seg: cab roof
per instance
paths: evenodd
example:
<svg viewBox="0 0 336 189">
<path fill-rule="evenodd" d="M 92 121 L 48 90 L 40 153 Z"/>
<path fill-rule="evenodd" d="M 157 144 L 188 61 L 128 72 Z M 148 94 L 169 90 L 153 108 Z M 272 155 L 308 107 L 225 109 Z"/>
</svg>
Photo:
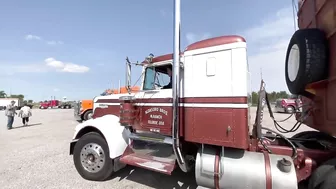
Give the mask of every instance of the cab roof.
<svg viewBox="0 0 336 189">
<path fill-rule="evenodd" d="M 211 47 L 216 46 L 228 44 L 239 42 L 246 42 L 246 41 L 243 37 L 236 35 L 229 35 L 225 36 L 221 36 L 207 39 L 196 42 L 191 44 L 185 48 L 184 52 L 187 51 L 195 50 L 203 48 Z M 173 58 L 173 53 L 169 53 L 171 54 L 160 55 L 162 56 L 157 56 L 152 59 L 152 63 L 160 62 L 165 61 L 172 60 Z M 147 64 L 146 60 L 141 63 L 143 64 Z M 183 55 L 183 52 L 181 52 L 180 55 Z"/>
</svg>

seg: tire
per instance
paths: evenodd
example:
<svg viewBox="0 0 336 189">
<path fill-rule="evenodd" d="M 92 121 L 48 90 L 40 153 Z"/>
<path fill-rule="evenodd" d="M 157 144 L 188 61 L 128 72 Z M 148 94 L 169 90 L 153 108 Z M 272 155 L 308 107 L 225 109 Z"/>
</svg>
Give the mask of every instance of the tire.
<svg viewBox="0 0 336 189">
<path fill-rule="evenodd" d="M 336 171 L 334 170 L 332 171 L 330 171 L 328 172 L 324 181 L 319 188 L 320 189 L 335 189 L 336 183 Z"/>
<path fill-rule="evenodd" d="M 294 106 L 290 106 L 292 105 L 288 106 L 287 106 L 285 111 L 287 111 L 285 112 L 290 114 L 294 112 L 295 110 Z"/>
<path fill-rule="evenodd" d="M 113 172 L 113 161 L 114 160 L 110 159 L 108 146 L 105 140 L 102 136 L 95 132 L 90 132 L 81 137 L 77 143 L 76 144 L 74 148 L 73 158 L 76 169 L 81 176 L 83 178 L 87 180 L 96 181 L 103 181 L 109 178 Z M 89 167 L 90 166 L 86 165 L 87 168 L 86 170 L 83 165 L 81 159 L 82 151 L 86 146 L 89 150 L 90 148 L 90 142 L 92 146 L 92 147 L 99 146 L 98 148 L 102 149 L 102 151 L 100 150 L 98 151 L 103 153 L 102 159 L 102 163 Z M 91 170 L 92 171 L 97 171 L 95 172 L 89 172 L 87 169 Z M 88 151 L 86 151 L 86 153 L 91 153 Z"/>
<path fill-rule="evenodd" d="M 336 158 L 333 159 L 331 159 L 325 162 L 316 169 L 312 174 L 309 180 L 308 187 L 308 189 L 332 189 L 332 188 L 328 183 L 332 182 L 330 180 L 331 175 L 334 179 L 335 178 L 336 168 L 335 169 L 336 163 Z M 324 188 L 321 186 L 325 185 Z M 335 187 L 335 185 L 331 185 L 334 187 Z"/>
<path fill-rule="evenodd" d="M 85 112 L 83 116 L 83 120 L 85 121 L 92 118 L 93 111 L 91 110 L 89 110 Z M 90 114 L 91 114 L 91 115 L 90 116 Z"/>
<path fill-rule="evenodd" d="M 324 32 L 320 30 L 315 28 L 310 29 L 305 29 L 297 30 L 293 35 L 288 46 L 286 55 L 285 68 L 285 77 L 287 86 L 290 92 L 295 95 L 306 95 L 305 89 L 306 85 L 315 82 L 328 78 L 328 45 L 326 37 Z"/>
<path fill-rule="evenodd" d="M 292 138 L 296 138 L 300 139 L 298 138 L 305 139 L 313 139 L 320 140 L 325 139 L 331 141 L 335 141 L 336 139 L 333 137 L 325 133 L 317 131 L 304 131 L 299 133 L 298 133 L 292 136 Z"/>
</svg>

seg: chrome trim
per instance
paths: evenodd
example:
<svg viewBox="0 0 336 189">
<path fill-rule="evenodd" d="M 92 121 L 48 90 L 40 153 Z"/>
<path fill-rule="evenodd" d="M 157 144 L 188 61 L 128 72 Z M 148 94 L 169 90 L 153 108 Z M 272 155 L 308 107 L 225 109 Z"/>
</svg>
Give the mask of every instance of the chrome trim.
<svg viewBox="0 0 336 189">
<path fill-rule="evenodd" d="M 156 137 L 154 134 L 140 134 L 130 133 L 128 137 L 131 139 L 136 140 L 146 141 L 151 142 L 159 143 L 168 144 L 172 145 L 173 141 L 171 137 L 161 137 L 157 135 Z"/>
<path fill-rule="evenodd" d="M 182 171 L 187 172 L 189 171 L 189 167 L 188 167 L 180 148 L 179 131 L 179 104 L 180 86 L 180 73 L 179 75 L 180 69 L 180 4 L 181 4 L 180 0 L 174 0 L 174 42 L 173 61 L 173 65 L 172 76 L 173 74 L 172 82 L 173 104 L 172 127 L 172 131 L 173 147 L 174 153 L 177 159 L 178 164 Z"/>
</svg>

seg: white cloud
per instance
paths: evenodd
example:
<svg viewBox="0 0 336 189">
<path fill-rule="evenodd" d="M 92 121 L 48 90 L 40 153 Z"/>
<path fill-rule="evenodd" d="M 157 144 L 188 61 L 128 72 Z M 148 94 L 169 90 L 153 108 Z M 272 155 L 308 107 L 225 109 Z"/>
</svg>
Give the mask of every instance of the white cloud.
<svg viewBox="0 0 336 189">
<path fill-rule="evenodd" d="M 186 35 L 186 37 L 188 45 L 197 41 L 203 40 L 211 37 L 211 34 L 209 33 L 197 34 L 189 32 Z"/>
<path fill-rule="evenodd" d="M 11 64 L 6 63 L 8 64 L 0 64 L 3 71 L 2 71 L 0 75 L 13 75 L 16 73 L 41 73 L 49 71 L 47 70 L 49 69 L 45 66 L 40 64 L 33 63 L 19 64 L 15 64 L 9 63 Z"/>
<path fill-rule="evenodd" d="M 48 66 L 58 69 L 62 69 L 66 66 L 65 65 L 63 62 L 55 60 L 54 58 L 47 58 L 45 61 L 47 65 Z"/>
<path fill-rule="evenodd" d="M 271 15 L 265 20 L 254 27 L 253 27 L 240 34 L 246 38 L 248 47 L 248 51 L 250 56 L 248 57 L 250 70 L 252 79 L 252 90 L 257 91 L 260 85 L 261 71 L 262 69 L 262 76 L 266 84 L 266 91 L 277 91 L 284 90 L 288 91 L 285 81 L 285 59 L 287 46 L 294 31 L 294 22 L 292 12 L 292 8 L 288 7 L 280 10 L 273 15 Z"/>
<path fill-rule="evenodd" d="M 25 36 L 25 39 L 28 40 L 35 40 L 44 41 L 46 44 L 51 45 L 61 45 L 65 43 L 63 41 L 51 40 L 45 40 L 41 37 L 36 35 L 29 34 Z"/>
<path fill-rule="evenodd" d="M 56 59 L 51 57 L 46 59 L 45 60 L 46 65 L 50 67 L 56 69 L 54 70 L 63 72 L 78 73 L 84 73 L 89 71 L 90 69 L 89 67 L 72 63 L 65 63 L 61 61 L 57 60 Z"/>
<path fill-rule="evenodd" d="M 49 45 L 61 45 L 65 43 L 62 41 L 47 41 L 46 43 Z"/>
<path fill-rule="evenodd" d="M 42 38 L 38 36 L 29 34 L 30 35 L 26 35 L 25 38 L 27 40 L 42 40 Z"/>
<path fill-rule="evenodd" d="M 34 63 L 26 62 L 18 64 L 17 63 L 1 62 L 0 60 L 0 66 L 2 70 L 0 73 L 0 76 L 10 76 L 19 73 L 44 73 L 54 71 L 62 72 L 75 73 L 84 73 L 89 71 L 90 69 L 89 67 L 72 63 L 67 63 L 57 60 L 56 59 L 51 57 L 44 60 L 44 64 L 43 62 L 38 63 Z"/>
<path fill-rule="evenodd" d="M 63 69 L 64 72 L 80 73 L 84 73 L 89 71 L 89 67 L 84 66 L 71 63 L 67 63 Z"/>
</svg>

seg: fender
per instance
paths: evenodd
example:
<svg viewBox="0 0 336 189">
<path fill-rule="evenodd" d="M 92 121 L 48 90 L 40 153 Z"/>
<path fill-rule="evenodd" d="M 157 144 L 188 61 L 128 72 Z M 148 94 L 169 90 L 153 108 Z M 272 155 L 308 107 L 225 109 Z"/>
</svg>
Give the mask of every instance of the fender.
<svg viewBox="0 0 336 189">
<path fill-rule="evenodd" d="M 95 119 L 91 119 L 77 125 L 75 131 L 70 147 L 70 154 L 72 154 L 73 148 L 76 142 L 78 141 L 80 137 L 89 132 L 95 131 L 101 134 L 105 139 L 108 145 L 111 159 L 114 159 L 122 155 L 129 143 L 129 137 L 130 132 L 123 126 L 119 125 L 119 117 L 112 115 L 106 115 Z"/>
</svg>

